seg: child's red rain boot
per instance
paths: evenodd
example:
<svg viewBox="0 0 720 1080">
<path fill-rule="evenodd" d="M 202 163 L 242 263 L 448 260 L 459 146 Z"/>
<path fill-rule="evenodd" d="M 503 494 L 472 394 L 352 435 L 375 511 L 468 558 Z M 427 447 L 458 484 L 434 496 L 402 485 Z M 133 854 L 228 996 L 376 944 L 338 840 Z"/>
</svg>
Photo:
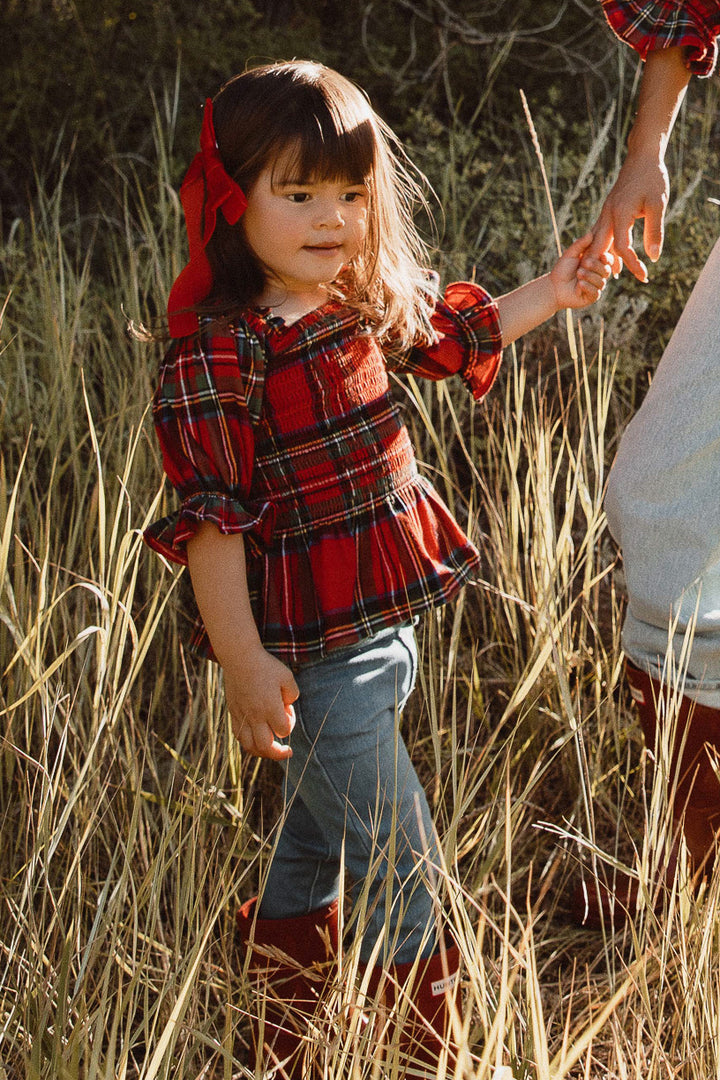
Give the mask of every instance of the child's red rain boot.
<svg viewBox="0 0 720 1080">
<path fill-rule="evenodd" d="M 688 850 L 690 869 L 697 881 L 709 876 L 714 867 L 720 822 L 720 780 L 716 771 L 720 757 L 720 709 L 699 704 L 686 695 L 680 700 L 675 723 L 675 745 L 671 750 L 670 779 L 675 785 L 673 804 L 673 821 L 677 836 L 682 835 Z M 576 891 L 573 901 L 573 914 L 580 924 L 593 928 L 617 926 L 633 917 L 637 909 L 638 883 L 628 875 L 619 875 L 599 884 L 585 883 Z M 645 673 L 627 662 L 626 675 L 640 719 L 647 748 L 655 747 L 658 719 L 658 704 L 662 699 L 662 685 Z M 666 869 L 658 882 L 657 892 L 661 894 L 664 881 L 671 881 L 675 873 L 676 849 L 674 844 Z"/>
<path fill-rule="evenodd" d="M 267 1066 L 283 1063 L 277 1075 L 298 1080 L 310 1073 L 303 1063 L 312 1031 L 312 1019 L 316 1014 L 327 983 L 332 976 L 332 960 L 338 949 L 338 901 L 306 915 L 288 919 L 261 919 L 255 917 L 257 897 L 243 904 L 237 915 L 237 925 L 243 944 L 252 952 L 248 970 L 258 998 L 257 1015 L 251 1015 L 251 1027 L 256 1057 L 263 1056 Z"/>
<path fill-rule="evenodd" d="M 439 1060 L 444 1049 L 448 1047 L 447 1058 L 451 1066 L 456 1056 L 452 1047 L 451 1018 L 458 992 L 460 957 L 457 946 L 452 946 L 421 962 L 395 965 L 387 976 L 385 996 L 389 1008 L 395 1008 L 395 1022 L 391 1020 L 388 1041 L 397 1039 L 398 1061 L 402 1069 L 401 1075 L 409 1077 L 437 1077 Z M 451 1067 L 447 1074 L 454 1074 Z"/>
</svg>

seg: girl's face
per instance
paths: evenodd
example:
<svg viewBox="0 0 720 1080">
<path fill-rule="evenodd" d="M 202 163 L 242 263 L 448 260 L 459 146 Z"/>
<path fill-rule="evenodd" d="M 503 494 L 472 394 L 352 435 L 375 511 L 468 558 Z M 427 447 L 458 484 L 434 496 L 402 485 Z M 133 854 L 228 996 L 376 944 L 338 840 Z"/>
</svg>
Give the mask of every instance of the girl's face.
<svg viewBox="0 0 720 1080">
<path fill-rule="evenodd" d="M 289 296 L 304 306 L 318 306 L 326 297 L 324 286 L 333 281 L 362 248 L 368 230 L 369 192 L 365 184 L 357 184 L 342 180 L 293 180 L 277 163 L 263 170 L 247 195 L 248 206 L 241 220 L 247 242 L 264 267 L 268 276 L 267 287 L 257 302 L 271 306 Z"/>
</svg>

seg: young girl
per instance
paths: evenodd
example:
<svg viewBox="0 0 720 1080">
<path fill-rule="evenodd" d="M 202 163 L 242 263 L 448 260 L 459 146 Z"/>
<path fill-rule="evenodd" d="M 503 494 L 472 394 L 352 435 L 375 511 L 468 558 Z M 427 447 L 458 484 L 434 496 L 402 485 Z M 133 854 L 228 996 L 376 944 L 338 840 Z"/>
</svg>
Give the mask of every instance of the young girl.
<svg viewBox="0 0 720 1080">
<path fill-rule="evenodd" d="M 244 751 L 283 762 L 286 778 L 284 818 L 260 900 L 248 901 L 238 916 L 243 938 L 283 956 L 283 964 L 255 953 L 252 963 L 268 982 L 261 1040 L 269 1061 L 283 1060 L 286 1076 L 305 1075 L 300 1059 L 308 1022 L 298 1014 L 318 995 L 312 968 L 337 946 L 339 871 L 346 870 L 357 909 L 346 925 L 358 939 L 361 960 L 387 973 L 387 986 L 405 1001 L 404 1047 L 421 1062 L 433 1062 L 445 1033 L 447 993 L 458 967 L 457 949 L 437 940 L 429 880 L 438 855 L 429 808 L 398 731 L 397 718 L 414 684 L 417 662 L 413 623 L 422 612 L 451 600 L 473 576 L 480 557 L 418 468 L 388 384 L 388 368 L 437 380 L 458 373 L 477 400 L 486 395 L 498 370 L 502 348 L 564 307 L 580 308 L 597 300 L 610 271 L 608 258 L 584 258 L 591 234 L 574 243 L 548 274 L 495 301 L 475 283 L 452 284 L 438 299 L 412 215 L 418 193 L 396 139 L 354 84 L 320 64 L 294 61 L 255 68 L 229 81 L 205 108 L 200 147 L 181 189 L 191 259 L 172 288 L 168 308 L 171 343 L 162 365 L 153 411 L 166 472 L 182 499 L 179 511 L 148 529 L 147 542 L 169 558 L 188 565 L 202 621 L 195 640 L 220 662 L 233 729 Z"/>
</svg>

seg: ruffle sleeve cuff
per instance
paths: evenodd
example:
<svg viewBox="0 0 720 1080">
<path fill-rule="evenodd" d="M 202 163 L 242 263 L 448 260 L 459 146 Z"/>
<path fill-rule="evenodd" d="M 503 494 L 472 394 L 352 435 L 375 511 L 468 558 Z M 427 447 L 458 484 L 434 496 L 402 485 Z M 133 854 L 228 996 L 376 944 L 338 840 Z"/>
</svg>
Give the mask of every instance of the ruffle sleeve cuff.
<svg viewBox="0 0 720 1080">
<path fill-rule="evenodd" d="M 449 285 L 445 291 L 444 305 L 439 305 L 434 324 L 439 333 L 443 333 L 444 308 L 448 308 L 455 328 L 454 333 L 459 335 L 464 345 L 464 355 L 459 374 L 476 400 L 481 400 L 489 391 L 499 370 L 502 357 L 502 333 L 497 304 L 487 291 L 477 284 L 469 282 L 458 282 Z"/>
<path fill-rule="evenodd" d="M 199 492 L 184 499 L 180 509 L 148 526 L 143 535 L 147 545 L 171 561 L 187 566 L 186 542 L 195 534 L 200 523 L 206 521 L 215 525 L 222 534 L 232 534 L 252 531 L 256 535 L 264 539 L 273 534 L 274 509 L 271 503 L 264 503 L 257 512 L 248 511 L 236 500 L 221 492 Z"/>
<path fill-rule="evenodd" d="M 717 59 L 717 38 L 720 31 L 720 0 L 685 0 L 681 3 L 664 0 L 601 0 L 606 19 L 617 36 L 636 51 L 644 61 L 650 51 L 676 46 L 684 47 L 686 51 L 685 64 L 691 72 L 701 77 L 707 77 L 713 73 Z"/>
<path fill-rule="evenodd" d="M 437 302 L 431 321 L 436 340 L 431 344 L 417 345 L 407 352 L 388 356 L 388 366 L 396 371 L 409 373 L 433 380 L 440 380 L 459 374 L 475 398 L 479 400 L 487 394 L 496 376 L 502 357 L 502 337 L 497 304 L 481 286 L 468 282 L 458 282 L 448 286 L 443 299 Z"/>
</svg>

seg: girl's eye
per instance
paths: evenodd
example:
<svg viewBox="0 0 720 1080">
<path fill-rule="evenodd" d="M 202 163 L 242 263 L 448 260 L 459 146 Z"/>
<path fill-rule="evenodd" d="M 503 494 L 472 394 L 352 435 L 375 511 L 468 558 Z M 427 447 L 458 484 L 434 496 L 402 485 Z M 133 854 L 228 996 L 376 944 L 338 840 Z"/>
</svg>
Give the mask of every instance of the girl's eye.
<svg viewBox="0 0 720 1080">
<path fill-rule="evenodd" d="M 345 193 L 342 197 L 343 201 L 353 203 L 365 198 L 367 193 L 363 190 L 364 191 L 359 191 L 349 192 Z"/>
<path fill-rule="evenodd" d="M 287 195 L 287 198 L 293 203 L 303 203 L 309 200 L 310 196 L 308 193 L 298 192 L 292 192 Z"/>
</svg>

